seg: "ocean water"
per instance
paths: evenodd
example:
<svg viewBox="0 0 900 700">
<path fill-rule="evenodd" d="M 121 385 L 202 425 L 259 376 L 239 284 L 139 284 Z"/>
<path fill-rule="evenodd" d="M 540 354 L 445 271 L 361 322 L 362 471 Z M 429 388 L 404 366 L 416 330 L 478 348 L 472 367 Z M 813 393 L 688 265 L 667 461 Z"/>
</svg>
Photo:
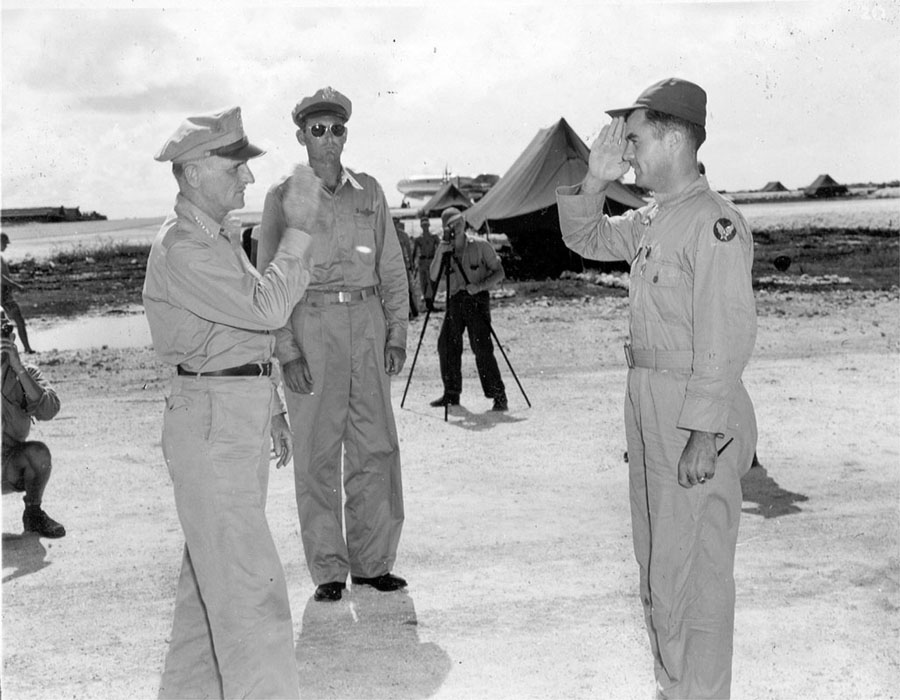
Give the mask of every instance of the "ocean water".
<svg viewBox="0 0 900 700">
<path fill-rule="evenodd" d="M 739 205 L 753 230 L 775 225 L 796 227 L 815 226 L 889 228 L 900 229 L 900 198 L 883 199 L 854 199 L 808 200 L 743 204 Z M 112 242 L 151 242 L 164 219 L 158 218 L 51 224 L 4 225 L 3 229 L 10 237 L 11 243 L 4 255 L 10 261 L 20 260 L 29 255 L 37 259 L 47 258 L 60 250 L 67 250 L 78 245 L 89 246 Z M 151 342 L 148 326 L 141 307 L 135 307 L 124 314 L 82 317 L 62 322 L 29 324 L 29 337 L 37 350 L 69 350 L 104 346 L 114 348 L 149 346 Z M 242 221 L 248 226 L 259 222 L 259 212 L 241 212 Z"/>
</svg>

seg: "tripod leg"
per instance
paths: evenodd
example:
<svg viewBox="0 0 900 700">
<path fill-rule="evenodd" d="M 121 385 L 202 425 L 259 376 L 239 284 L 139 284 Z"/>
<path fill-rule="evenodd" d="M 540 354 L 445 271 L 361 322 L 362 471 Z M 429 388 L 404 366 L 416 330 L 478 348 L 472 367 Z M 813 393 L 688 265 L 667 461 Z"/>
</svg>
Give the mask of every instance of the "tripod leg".
<svg viewBox="0 0 900 700">
<path fill-rule="evenodd" d="M 531 407 L 531 404 L 524 389 L 515 372 L 507 356 L 503 347 L 491 324 L 490 327 L 490 332 L 506 363 L 519 388 L 522 393 L 529 408 Z"/>
<path fill-rule="evenodd" d="M 410 367 L 406 384 L 400 406 L 403 407 L 405 400 L 411 381 L 419 353 L 431 313 L 431 309 L 428 309 L 424 321 L 412 363 Z"/>
</svg>

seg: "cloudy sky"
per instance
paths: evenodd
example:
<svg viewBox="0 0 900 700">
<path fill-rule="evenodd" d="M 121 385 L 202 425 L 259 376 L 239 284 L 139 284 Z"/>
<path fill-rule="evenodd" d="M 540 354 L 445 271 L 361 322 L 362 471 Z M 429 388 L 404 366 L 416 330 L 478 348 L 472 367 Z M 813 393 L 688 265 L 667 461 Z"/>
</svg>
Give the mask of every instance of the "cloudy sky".
<svg viewBox="0 0 900 700">
<path fill-rule="evenodd" d="M 405 176 L 424 173 L 503 174 L 538 131 L 564 117 L 582 138 L 590 139 L 607 120 L 602 110 L 629 104 L 648 84 L 675 75 L 701 84 L 709 92 L 708 140 L 700 152 L 713 185 L 721 190 L 755 189 L 776 178 L 790 188 L 805 186 L 824 171 L 843 183 L 900 179 L 900 11 L 892 0 L 818 0 L 814 2 L 580 2 L 557 0 L 532 3 L 501 1 L 263 3 L 177 3 L 182 9 L 141 3 L 2 1 L 2 206 L 64 205 L 99 211 L 113 218 L 164 215 L 171 207 L 175 188 L 168 167 L 154 161 L 152 156 L 185 116 L 239 104 L 249 136 L 269 152 L 251 164 L 257 181 L 248 191 L 247 210 L 260 210 L 266 188 L 303 158 L 289 114 L 298 99 L 328 84 L 350 96 L 354 109 L 343 163 L 379 178 L 391 206 L 402 201 L 396 183 Z"/>
</svg>

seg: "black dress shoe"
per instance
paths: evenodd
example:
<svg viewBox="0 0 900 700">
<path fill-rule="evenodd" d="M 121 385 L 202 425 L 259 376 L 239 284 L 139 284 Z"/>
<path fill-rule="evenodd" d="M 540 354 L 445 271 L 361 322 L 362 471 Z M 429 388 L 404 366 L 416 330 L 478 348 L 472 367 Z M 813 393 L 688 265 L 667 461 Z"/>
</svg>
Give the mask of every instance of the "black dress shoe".
<svg viewBox="0 0 900 700">
<path fill-rule="evenodd" d="M 507 398 L 505 396 L 501 397 L 495 398 L 491 410 L 497 412 L 504 412 L 508 410 L 508 405 Z"/>
<path fill-rule="evenodd" d="M 329 582 L 318 585 L 314 594 L 314 600 L 319 601 L 339 601 L 342 597 L 342 591 L 346 588 L 346 584 L 342 582 Z"/>
<path fill-rule="evenodd" d="M 353 576 L 351 578 L 353 585 L 369 585 L 383 592 L 395 591 L 406 587 L 407 583 L 405 579 L 390 573 L 388 573 L 372 578 Z"/>
<path fill-rule="evenodd" d="M 454 396 L 445 394 L 439 398 L 433 401 L 431 401 L 429 405 L 432 407 L 455 406 L 459 405 L 459 396 Z"/>
</svg>

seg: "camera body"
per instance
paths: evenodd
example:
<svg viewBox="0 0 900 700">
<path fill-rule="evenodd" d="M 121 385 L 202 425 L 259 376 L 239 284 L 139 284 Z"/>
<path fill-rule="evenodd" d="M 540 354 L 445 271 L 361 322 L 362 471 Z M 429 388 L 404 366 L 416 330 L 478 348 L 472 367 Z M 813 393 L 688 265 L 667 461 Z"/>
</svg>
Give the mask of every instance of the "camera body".
<svg viewBox="0 0 900 700">
<path fill-rule="evenodd" d="M 455 236 L 454 232 L 452 228 L 448 226 L 442 230 L 442 241 L 449 243 L 453 242 Z"/>
</svg>

